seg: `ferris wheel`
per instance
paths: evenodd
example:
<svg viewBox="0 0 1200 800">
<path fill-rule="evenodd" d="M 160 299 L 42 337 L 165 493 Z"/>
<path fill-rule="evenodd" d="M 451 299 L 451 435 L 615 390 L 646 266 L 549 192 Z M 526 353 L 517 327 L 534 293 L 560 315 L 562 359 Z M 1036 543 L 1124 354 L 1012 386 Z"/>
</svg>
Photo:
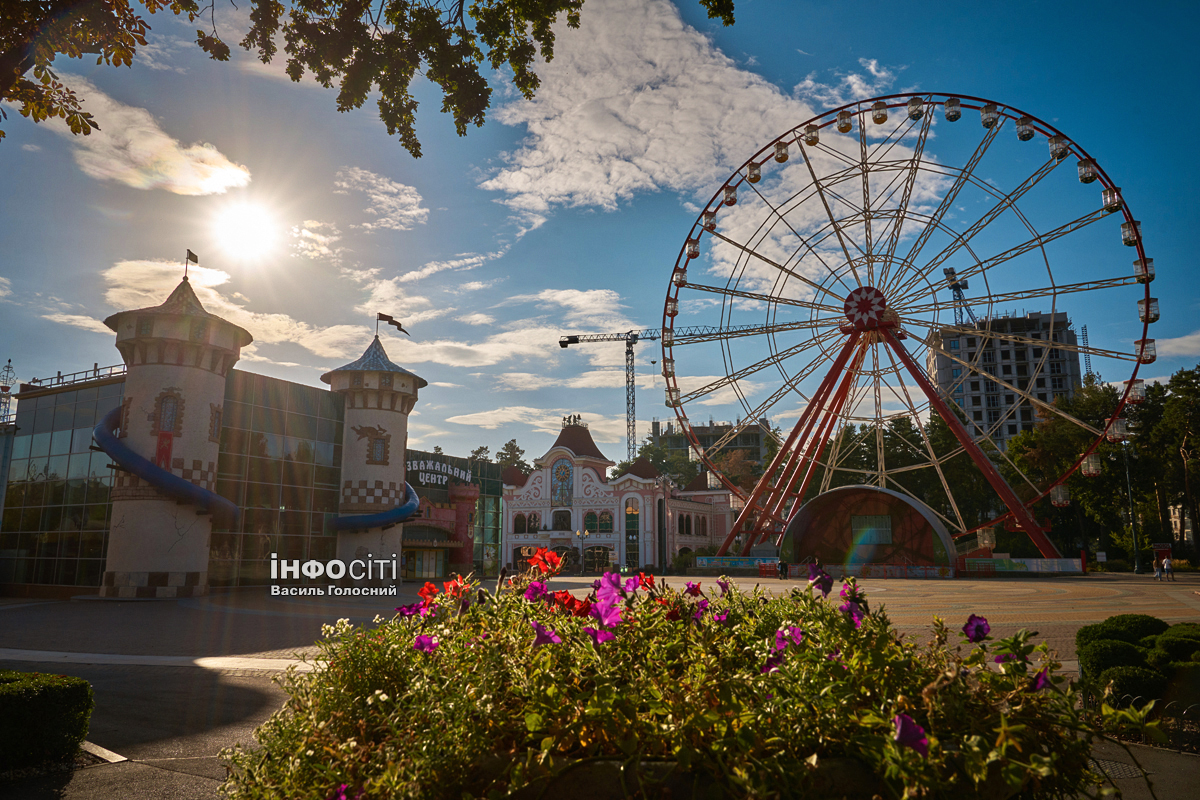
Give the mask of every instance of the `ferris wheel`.
<svg viewBox="0 0 1200 800">
<path fill-rule="evenodd" d="M 1046 557 L 1059 555 L 1033 517 L 1029 506 L 1049 495 L 1056 506 L 1067 503 L 1065 481 L 1076 469 L 1094 467 L 1098 444 L 1124 435 L 1123 407 L 1145 397 L 1137 369 L 1156 358 L 1148 326 L 1159 318 L 1158 301 L 1149 294 L 1155 268 L 1144 250 L 1140 227 L 1118 188 L 1096 161 L 1054 126 L 1006 104 L 975 97 L 920 93 L 882 96 L 825 111 L 766 144 L 729 177 L 699 214 L 680 250 L 665 300 L 662 342 L 666 400 L 700 460 L 746 503 L 734 531 L 749 525 L 744 547 L 780 534 L 806 492 L 852 483 L 880 486 L 927 502 L 953 536 L 1008 521 L 1024 529 Z M 1063 418 L 1089 442 L 1060 476 L 1031 475 L 1006 454 L 1006 442 L 1042 419 Z M 750 428 L 771 426 L 772 419 L 781 427 L 779 452 L 753 491 L 745 491 L 721 474 L 720 463 Z M 1108 420 L 1081 419 L 1063 410 L 1061 401 L 1079 386 L 1082 364 L 1121 388 L 1118 409 Z M 991 485 L 998 500 L 983 520 L 964 511 L 951 468 L 967 458 Z M 699 422 L 721 407 L 737 409 L 737 423 L 718 430 Z M 676 319 L 686 326 L 709 325 L 714 334 L 675 336 Z M 954 435 L 934 439 L 932 416 Z"/>
</svg>

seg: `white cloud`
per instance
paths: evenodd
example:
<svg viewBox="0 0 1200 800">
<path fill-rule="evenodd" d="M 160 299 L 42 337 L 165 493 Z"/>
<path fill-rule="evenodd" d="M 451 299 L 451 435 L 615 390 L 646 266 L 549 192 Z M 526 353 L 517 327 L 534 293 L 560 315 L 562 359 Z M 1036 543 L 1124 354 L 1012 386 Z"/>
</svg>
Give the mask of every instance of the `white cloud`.
<svg viewBox="0 0 1200 800">
<path fill-rule="evenodd" d="M 8 296 L 12 294 L 11 283 L 10 279 L 2 277 L 0 277 L 0 298 Z"/>
<path fill-rule="evenodd" d="M 490 430 L 513 425 L 526 425 L 538 432 L 556 435 L 561 429 L 563 415 L 576 412 L 571 409 L 542 409 L 520 406 L 514 406 L 493 410 L 449 417 L 446 422 L 479 427 Z M 580 416 L 588 425 L 594 440 L 609 443 L 623 441 L 626 433 L 626 422 L 624 416 L 612 417 L 581 411 Z"/>
<path fill-rule="evenodd" d="M 495 317 L 485 313 L 477 312 L 457 317 L 456 319 L 467 324 L 474 325 L 491 325 L 496 322 Z"/>
<path fill-rule="evenodd" d="M 138 46 L 136 60 L 136 64 L 158 71 L 171 71 L 182 74 L 187 73 L 186 69 L 171 63 L 175 52 L 192 46 L 192 42 L 180 37 L 165 35 L 161 35 L 148 38 L 147 44 Z"/>
<path fill-rule="evenodd" d="M 22 149 L 29 152 L 36 152 L 41 150 L 41 146 L 34 144 L 22 144 Z"/>
<path fill-rule="evenodd" d="M 691 191 L 711 185 L 758 148 L 812 114 L 807 107 L 758 76 L 741 69 L 699 32 L 684 24 L 676 8 L 666 0 L 591 0 L 579 30 L 558 29 L 561 45 L 552 63 L 537 65 L 542 82 L 534 101 L 519 100 L 500 108 L 495 117 L 506 125 L 525 126 L 529 135 L 523 148 L 507 155 L 507 164 L 480 185 L 486 189 L 505 193 L 507 204 L 535 226 L 554 205 L 614 207 L 637 192 L 658 190 Z"/>
<path fill-rule="evenodd" d="M 74 147 L 74 159 L 84 173 L 98 180 L 113 180 L 137 189 L 160 189 L 182 195 L 204 195 L 225 193 L 228 189 L 246 186 L 251 181 L 248 168 L 232 162 L 211 144 L 197 143 L 185 147 L 177 140 L 165 133 L 148 110 L 120 103 L 102 92 L 86 79 L 62 74 L 63 81 L 80 95 L 83 109 L 93 114 L 101 128 L 86 136 L 74 136 L 61 119 L 46 122 L 50 129 L 68 139 Z"/>
<path fill-rule="evenodd" d="M 496 377 L 501 384 L 494 388 L 505 390 L 538 390 L 546 388 L 549 382 L 544 376 L 522 372 L 503 373 Z"/>
<path fill-rule="evenodd" d="M 626 330 L 639 328 L 617 310 L 625 308 L 618 293 L 610 289 L 585 290 L 569 289 L 547 289 L 535 294 L 513 296 L 498 305 L 510 305 L 529 302 L 537 303 L 541 308 L 552 312 L 565 323 L 603 332 Z"/>
<path fill-rule="evenodd" d="M 421 206 L 422 198 L 418 191 L 413 187 L 393 181 L 385 177 L 358 167 L 345 167 L 336 174 L 335 193 L 344 194 L 354 191 L 365 193 L 371 203 L 363 212 L 374 219 L 357 226 L 368 231 L 374 231 L 387 229 L 400 231 L 409 230 L 416 224 L 425 224 L 430 210 Z"/>
<path fill-rule="evenodd" d="M 816 73 L 812 73 L 803 81 L 794 87 L 795 94 L 820 106 L 832 108 L 855 101 L 878 96 L 887 92 L 896 81 L 896 72 L 891 69 L 880 66 L 876 59 L 859 58 L 859 62 L 867 74 L 855 73 L 838 73 L 839 80 L 831 84 L 816 81 Z"/>
<path fill-rule="evenodd" d="M 537 359 L 544 361 L 554 358 L 560 350 L 557 343 L 560 333 L 557 327 L 531 326 L 503 331 L 489 336 L 481 342 L 472 343 L 449 340 L 408 341 L 392 336 L 388 341 L 404 341 L 404 363 L 417 363 L 430 362 L 455 367 L 476 367 L 487 366 L 516 359 Z"/>
<path fill-rule="evenodd" d="M 189 271 L 191 287 L 208 311 L 247 329 L 259 344 L 292 342 L 323 358 L 351 358 L 359 356 L 370 341 L 372 333 L 369 327 L 357 325 L 314 326 L 281 313 L 264 313 L 252 311 L 217 289 L 230 281 L 230 275 L 220 270 L 193 266 Z M 176 262 L 143 260 L 119 262 L 104 272 L 103 276 L 109 285 L 105 293 L 105 302 L 118 309 L 124 310 L 160 305 L 179 282 L 179 266 Z"/>
<path fill-rule="evenodd" d="M 268 363 L 277 366 L 292 367 L 305 366 L 295 362 L 278 361 L 262 355 L 258 353 L 258 344 L 252 343 L 240 349 L 240 360 L 248 362 Z"/>
<path fill-rule="evenodd" d="M 342 237 L 336 224 L 314 220 L 306 220 L 299 226 L 293 227 L 291 233 L 294 240 L 292 247 L 296 254 L 311 259 L 328 259 L 335 264 L 339 263 L 344 248 L 336 245 Z"/>
<path fill-rule="evenodd" d="M 113 332 L 101 321 L 89 316 L 60 313 L 50 313 L 41 315 L 45 319 L 61 324 L 68 325 L 112 336 Z"/>
<path fill-rule="evenodd" d="M 453 383 L 449 382 L 431 381 L 428 385 L 435 386 L 445 388 L 462 388 L 462 384 Z"/>
<path fill-rule="evenodd" d="M 454 259 L 430 262 L 418 269 L 400 275 L 397 280 L 404 282 L 411 282 L 447 270 L 464 271 L 474 269 L 486 262 L 492 255 L 464 254 Z"/>
<path fill-rule="evenodd" d="M 1157 339 L 1156 344 L 1156 351 L 1159 356 L 1175 356 L 1192 357 L 1200 355 L 1200 329 L 1181 337 L 1165 339 Z"/>
<path fill-rule="evenodd" d="M 494 279 L 489 281 L 474 281 L 461 284 L 456 287 L 456 291 L 477 291 L 492 287 L 498 283 L 500 279 Z"/>
</svg>

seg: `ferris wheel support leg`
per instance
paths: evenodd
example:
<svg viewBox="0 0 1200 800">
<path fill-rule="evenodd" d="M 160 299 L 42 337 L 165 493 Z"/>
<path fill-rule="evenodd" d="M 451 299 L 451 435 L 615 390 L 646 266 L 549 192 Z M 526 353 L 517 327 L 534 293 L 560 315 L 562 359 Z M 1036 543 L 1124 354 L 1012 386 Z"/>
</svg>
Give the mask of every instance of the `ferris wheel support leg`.
<svg viewBox="0 0 1200 800">
<path fill-rule="evenodd" d="M 859 350 L 853 367 L 848 370 L 830 408 L 826 413 L 821 426 L 811 444 L 809 453 L 806 457 L 807 466 L 804 479 L 795 496 L 796 500 L 787 518 L 788 524 L 799 511 L 802 499 L 806 493 L 817 470 L 817 461 L 822 456 L 838 417 L 847 400 L 854 377 L 866 354 L 866 348 Z M 776 538 L 776 546 L 782 545 L 783 531 Z"/>
<path fill-rule="evenodd" d="M 798 421 L 747 499 L 745 505 L 718 551 L 718 557 L 726 554 L 746 522 L 755 516 L 758 502 L 764 493 L 771 485 L 771 479 L 785 463 L 792 464 L 798 456 L 793 447 L 803 431 L 810 427 L 819 407 L 831 390 L 837 375 L 843 368 L 859 338 L 858 332 L 850 335 L 821 384 Z"/>
<path fill-rule="evenodd" d="M 1022 503 L 991 461 L 978 446 L 957 417 L 913 360 L 907 350 L 890 329 L 881 328 L 880 332 L 925 394 L 933 407 L 946 423 L 984 476 L 1006 505 L 1019 525 L 1024 529 L 1044 558 L 1061 558 L 1061 555 L 1034 519 L 1029 509 Z"/>
</svg>

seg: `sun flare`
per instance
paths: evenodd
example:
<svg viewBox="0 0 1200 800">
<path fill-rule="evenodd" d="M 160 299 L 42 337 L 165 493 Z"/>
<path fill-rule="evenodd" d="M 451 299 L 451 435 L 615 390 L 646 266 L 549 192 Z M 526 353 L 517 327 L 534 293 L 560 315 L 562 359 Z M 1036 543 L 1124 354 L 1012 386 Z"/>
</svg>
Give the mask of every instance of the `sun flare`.
<svg viewBox="0 0 1200 800">
<path fill-rule="evenodd" d="M 228 256 L 242 260 L 256 260 L 268 255 L 275 247 L 279 239 L 279 222 L 271 212 L 263 206 L 252 203 L 241 203 L 224 208 L 214 219 L 214 233 L 218 244 Z"/>
</svg>

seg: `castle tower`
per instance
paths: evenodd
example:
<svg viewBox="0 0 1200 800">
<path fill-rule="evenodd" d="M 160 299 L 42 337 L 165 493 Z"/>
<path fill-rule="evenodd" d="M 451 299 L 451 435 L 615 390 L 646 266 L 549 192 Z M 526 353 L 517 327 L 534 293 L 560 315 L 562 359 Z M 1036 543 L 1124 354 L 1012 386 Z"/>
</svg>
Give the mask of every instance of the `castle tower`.
<svg viewBox="0 0 1200 800">
<path fill-rule="evenodd" d="M 427 381 L 390 361 L 377 335 L 359 360 L 322 375 L 320 379 L 345 398 L 342 467 L 342 490 L 339 507 L 337 558 L 347 562 L 369 552 L 374 558 L 389 559 L 400 552 L 400 527 L 393 521 L 354 528 L 353 514 L 371 517 L 400 508 L 406 501 L 405 457 L 408 417 L 416 403 L 419 389 L 427 386 Z"/>
<path fill-rule="evenodd" d="M 116 343 L 127 369 L 123 401 L 115 421 L 120 435 L 102 437 L 98 426 L 97 439 L 121 469 L 116 470 L 112 498 L 112 518 L 101 597 L 179 597 L 206 593 L 212 511 L 233 508 L 214 494 L 226 376 L 252 338 L 246 330 L 205 311 L 185 277 L 161 306 L 116 313 L 104 321 L 117 335 Z"/>
</svg>

